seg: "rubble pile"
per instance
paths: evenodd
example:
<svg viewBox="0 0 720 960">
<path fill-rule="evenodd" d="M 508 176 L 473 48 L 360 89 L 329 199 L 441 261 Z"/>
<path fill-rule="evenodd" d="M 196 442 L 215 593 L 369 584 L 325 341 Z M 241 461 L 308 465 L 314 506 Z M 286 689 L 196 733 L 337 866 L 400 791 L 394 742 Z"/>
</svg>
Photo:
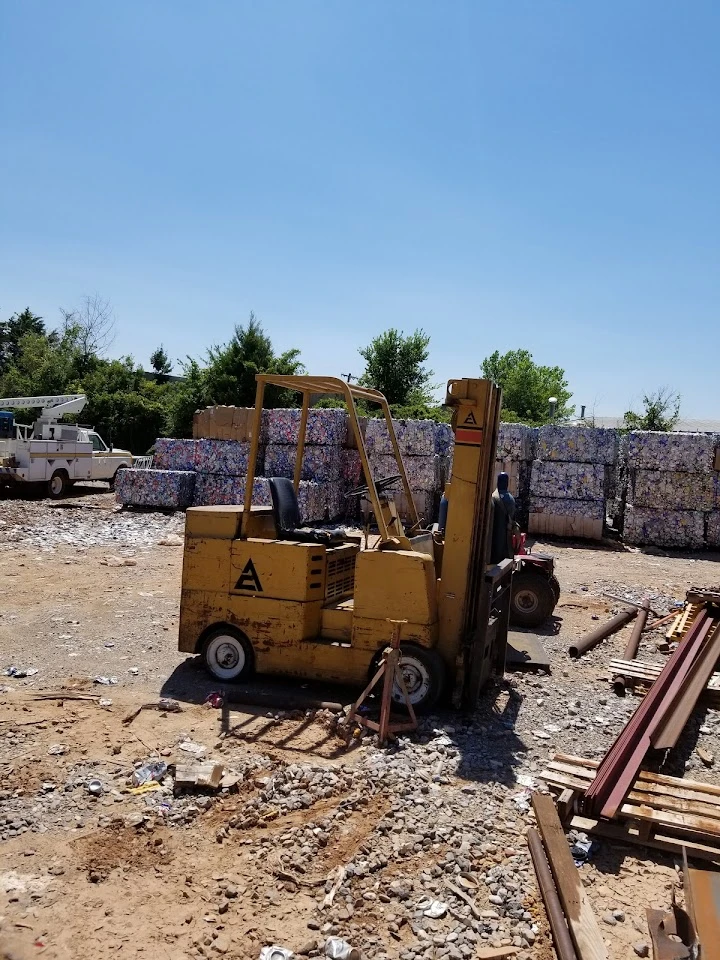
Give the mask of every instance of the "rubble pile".
<svg viewBox="0 0 720 960">
<path fill-rule="evenodd" d="M 569 427 L 551 425 L 540 428 L 538 436 L 537 459 L 533 461 L 530 484 L 529 532 L 584 536 L 597 539 L 602 536 L 608 501 L 614 498 L 615 480 L 615 467 L 618 457 L 619 442 L 617 431 L 583 427 Z"/>
<path fill-rule="evenodd" d="M 720 441 L 720 437 L 712 434 L 635 431 L 629 434 L 627 455 L 628 477 L 627 500 L 624 517 L 624 540 L 629 543 L 696 549 L 706 546 L 720 548 L 720 472 L 714 470 L 716 449 Z"/>
</svg>

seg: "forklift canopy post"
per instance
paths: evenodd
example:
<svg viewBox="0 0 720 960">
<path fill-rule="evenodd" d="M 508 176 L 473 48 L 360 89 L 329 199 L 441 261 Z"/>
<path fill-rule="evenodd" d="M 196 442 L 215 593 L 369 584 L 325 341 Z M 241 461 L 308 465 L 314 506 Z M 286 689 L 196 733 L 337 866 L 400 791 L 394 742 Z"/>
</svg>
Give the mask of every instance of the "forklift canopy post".
<svg viewBox="0 0 720 960">
<path fill-rule="evenodd" d="M 383 394 L 375 390 L 348 383 L 338 377 L 282 376 L 258 374 L 254 417 L 241 528 L 241 537 L 246 537 L 251 505 L 260 437 L 265 386 L 270 385 L 301 393 L 303 398 L 294 476 L 294 485 L 297 493 L 301 475 L 310 400 L 312 395 L 340 396 L 345 400 L 362 465 L 365 479 L 380 535 L 380 543 L 392 539 L 384 516 L 370 467 L 357 413 L 356 400 L 364 400 L 379 405 L 383 413 L 409 509 L 411 524 L 416 525 L 419 520 L 405 468 L 395 433 L 388 403 Z"/>
</svg>

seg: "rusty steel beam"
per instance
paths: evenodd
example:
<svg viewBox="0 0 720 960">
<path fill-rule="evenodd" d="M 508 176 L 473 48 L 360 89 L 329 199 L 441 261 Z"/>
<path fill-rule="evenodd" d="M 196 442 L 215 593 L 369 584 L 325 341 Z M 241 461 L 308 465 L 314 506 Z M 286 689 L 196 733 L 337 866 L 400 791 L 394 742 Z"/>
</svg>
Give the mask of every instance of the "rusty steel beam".
<svg viewBox="0 0 720 960">
<path fill-rule="evenodd" d="M 670 708 L 661 718 L 651 735 L 651 742 L 654 749 L 660 750 L 669 749 L 675 746 L 692 712 L 715 669 L 720 655 L 720 629 L 716 627 L 714 633 L 705 644 L 692 664 Z M 718 620 L 711 621 L 717 625 Z"/>
<path fill-rule="evenodd" d="M 684 863 L 683 874 L 683 884 L 686 895 L 686 903 L 691 903 L 693 920 L 703 960 L 720 960 L 720 871 L 707 869 L 689 868 Z"/>
<path fill-rule="evenodd" d="M 577 960 L 577 954 L 573 944 L 565 917 L 546 857 L 545 851 L 539 833 L 532 827 L 527 830 L 526 838 L 533 862 L 540 891 L 546 910 L 556 953 L 559 960 Z"/>
<path fill-rule="evenodd" d="M 568 653 L 571 657 L 576 658 L 596 646 L 605 639 L 618 631 L 626 624 L 636 617 L 639 611 L 635 607 L 621 611 L 610 620 L 586 634 L 579 640 L 568 647 Z"/>
<path fill-rule="evenodd" d="M 688 670 L 701 647 L 713 623 L 705 610 L 700 610 L 688 633 L 679 643 L 655 682 L 599 765 L 595 779 L 587 790 L 582 802 L 583 812 L 590 815 L 600 815 L 609 819 L 613 819 L 635 779 L 641 763 L 650 745 L 650 734 L 662 717 L 663 704 L 671 703 L 682 683 Z"/>
<path fill-rule="evenodd" d="M 627 660 L 634 660 L 637 655 L 642 634 L 645 628 L 650 609 L 650 604 L 648 599 L 643 600 L 642 605 L 638 612 L 631 636 L 628 641 L 624 651 L 622 659 Z M 623 676 L 619 675 L 612 678 L 613 685 L 617 693 L 622 693 L 627 685 L 627 679 Z"/>
</svg>

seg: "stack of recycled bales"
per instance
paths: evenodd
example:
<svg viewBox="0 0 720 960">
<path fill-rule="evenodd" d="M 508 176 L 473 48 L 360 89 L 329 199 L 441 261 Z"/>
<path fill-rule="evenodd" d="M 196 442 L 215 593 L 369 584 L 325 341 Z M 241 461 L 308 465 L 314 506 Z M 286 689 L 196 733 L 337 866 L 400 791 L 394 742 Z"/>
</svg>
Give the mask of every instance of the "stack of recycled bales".
<svg viewBox="0 0 720 960">
<path fill-rule="evenodd" d="M 720 443 L 720 436 L 707 433 L 675 433 L 636 431 L 629 434 L 627 455 L 628 483 L 624 522 L 624 540 L 629 543 L 695 549 L 707 545 L 713 548 L 720 547 L 720 473 L 714 468 L 718 466 L 716 451 Z"/>
<path fill-rule="evenodd" d="M 604 527 L 608 500 L 614 496 L 614 469 L 618 454 L 618 431 L 579 426 L 550 426 L 541 427 L 538 434 L 537 456 L 532 465 L 530 481 L 529 533 L 601 539 Z"/>
<path fill-rule="evenodd" d="M 500 423 L 496 450 L 495 479 L 500 472 L 508 473 L 509 480 L 509 489 L 516 501 L 516 520 L 523 528 L 527 525 L 529 502 L 531 465 L 536 453 L 538 430 L 528 425 Z"/>
<path fill-rule="evenodd" d="M 436 511 L 436 501 L 445 481 L 449 459 L 448 431 L 444 429 L 438 430 L 438 424 L 430 420 L 395 420 L 394 426 L 400 452 L 402 456 L 416 509 L 420 518 L 430 522 L 434 519 Z M 387 427 L 384 419 L 370 419 L 366 427 L 365 445 L 372 472 L 376 480 L 398 474 L 398 467 Z M 400 516 L 406 519 L 409 515 L 409 509 L 400 480 L 393 489 L 395 502 Z"/>
<path fill-rule="evenodd" d="M 243 502 L 245 491 L 250 445 L 248 441 L 205 439 L 192 440 L 196 445 L 196 462 L 197 478 L 194 505 L 209 505 L 234 504 Z M 253 502 L 260 505 L 269 505 L 269 489 L 266 484 L 255 486 Z M 259 449 L 256 473 L 262 475 L 263 450 L 262 445 Z"/>
<path fill-rule="evenodd" d="M 151 470 L 125 469 L 118 472 L 115 482 L 116 499 L 123 504 L 139 507 L 174 509 L 184 509 L 192 505 L 195 491 L 196 475 L 194 471 L 162 469 Z"/>
<path fill-rule="evenodd" d="M 298 497 L 301 517 L 304 522 L 318 522 L 337 519 L 343 514 L 345 483 L 343 479 L 344 451 L 348 432 L 346 411 L 342 409 L 310 409 L 308 413 L 300 487 Z M 285 477 L 293 480 L 298 445 L 301 411 L 297 409 L 275 409 L 268 412 L 264 472 L 266 477 Z"/>
</svg>

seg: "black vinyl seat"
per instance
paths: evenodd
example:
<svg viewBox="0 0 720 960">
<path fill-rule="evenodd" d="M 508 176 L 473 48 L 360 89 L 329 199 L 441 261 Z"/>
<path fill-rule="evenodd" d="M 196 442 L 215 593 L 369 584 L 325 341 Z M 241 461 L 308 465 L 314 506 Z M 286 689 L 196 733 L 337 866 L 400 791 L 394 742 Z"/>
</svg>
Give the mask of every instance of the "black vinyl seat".
<svg viewBox="0 0 720 960">
<path fill-rule="evenodd" d="M 278 477 L 272 477 L 269 481 L 273 513 L 279 539 L 305 543 L 315 543 L 330 546 L 335 546 L 345 542 L 345 534 L 342 529 L 336 528 L 327 530 L 302 526 L 297 495 L 292 481 L 286 478 Z"/>
</svg>

